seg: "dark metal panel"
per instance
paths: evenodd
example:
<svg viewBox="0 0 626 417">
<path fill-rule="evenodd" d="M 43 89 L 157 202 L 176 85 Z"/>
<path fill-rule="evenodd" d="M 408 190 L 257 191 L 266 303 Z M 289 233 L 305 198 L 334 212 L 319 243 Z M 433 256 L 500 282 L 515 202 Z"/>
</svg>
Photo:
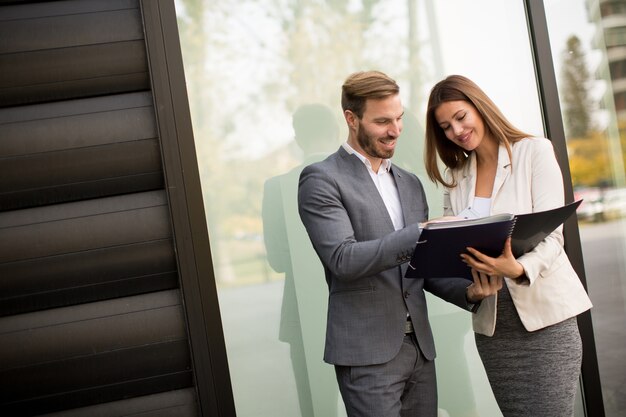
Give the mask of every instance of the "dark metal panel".
<svg viewBox="0 0 626 417">
<path fill-rule="evenodd" d="M 180 340 L 185 338 L 184 318 L 178 290 L 171 290 L 67 307 L 0 318 L 0 354 L 4 360 L 0 364 L 0 372 L 4 371 L 110 352 L 131 347 Z"/>
<path fill-rule="evenodd" d="M 120 211 L 133 210 L 150 207 L 159 206 L 163 206 L 167 204 L 166 194 L 162 191 L 152 191 L 131 195 L 123 195 L 94 200 L 89 200 L 78 202 L 63 204 L 5 212 L 0 213 L 0 229 L 11 227 L 31 225 L 83 216 L 87 213 L 92 216 Z"/>
<path fill-rule="evenodd" d="M 0 243 L 0 262 L 10 262 L 96 249 L 98 248 L 171 238 L 171 233 L 166 205 L 129 208 L 120 207 L 114 211 L 102 213 L 93 213 L 87 212 L 75 217 L 70 217 L 18 226 L 11 226 L 0 229 L 2 236 Z M 126 198 L 131 199 L 135 198 L 135 194 L 131 194 Z M 66 206 L 73 204 L 69 202 Z"/>
<path fill-rule="evenodd" d="M 183 371 L 164 375 L 144 378 L 137 380 L 85 389 L 61 394 L 41 396 L 28 401 L 18 401 L 10 403 L 3 407 L 3 411 L 7 412 L 9 416 L 38 416 L 44 413 L 70 409 L 115 401 L 125 398 L 142 396 L 153 394 L 155 390 L 170 391 L 189 387 L 193 380 L 191 371 Z M 166 350 L 160 353 L 168 353 Z M 180 352 L 170 352 L 175 354 Z"/>
<path fill-rule="evenodd" d="M 48 2 L 35 0 L 0 0 L 0 4 L 10 4 L 12 7 L 5 7 L 0 14 L 0 21 L 5 20 L 58 16 L 75 13 L 84 13 L 125 9 L 138 7 L 138 0 L 57 0 Z"/>
<path fill-rule="evenodd" d="M 67 410 L 60 413 L 54 413 L 42 415 L 39 417 L 117 417 L 130 416 L 153 417 L 194 417 L 198 415 L 195 392 L 192 388 L 185 389 L 144 396 L 103 404 L 71 410 Z"/>
<path fill-rule="evenodd" d="M 150 93 L 133 93 L 54 103 L 0 109 L 0 170 L 3 174 L 0 178 L 0 211 L 134 192 L 163 188 L 160 149 L 157 138 L 156 123 Z"/>
<path fill-rule="evenodd" d="M 160 240 L 108 247 L 85 251 L 0 264 L 0 316 L 63 306 L 75 304 L 76 300 L 87 302 L 176 288 L 178 287 L 178 277 L 171 238 Z"/>
<path fill-rule="evenodd" d="M 19 52 L 27 52 L 47 49 L 51 49 L 143 39 L 140 13 L 138 9 L 133 9 L 98 12 L 73 13 L 68 15 L 8 20 L 2 19 L 2 12 L 0 9 L 0 54 L 5 54 Z"/>
<path fill-rule="evenodd" d="M 73 100 L 0 109 L 0 158 L 45 152 L 65 150 L 146 139 L 157 138 L 156 123 L 151 94 L 147 92 L 139 93 L 119 94 L 93 98 Z"/>
<path fill-rule="evenodd" d="M 0 178 L 0 209 L 4 210 L 56 202 L 98 197 L 112 193 L 108 184 L 113 183 L 117 186 L 115 194 L 126 192 L 126 177 L 130 177 L 128 186 L 134 185 L 133 178 L 137 176 L 150 178 L 152 189 L 161 188 L 160 150 L 157 139 L 153 139 L 119 144 L 54 152 L 40 153 L 22 157 L 6 158 L 0 160 L 0 169 L 3 174 Z"/>
<path fill-rule="evenodd" d="M 145 47 L 141 40 L 122 42 L 27 52 L 22 52 L 0 55 L 0 67 L 2 74 L 0 81 L 0 87 L 6 91 L 11 91 L 16 88 L 63 82 L 68 84 L 73 81 L 96 81 L 103 78 L 121 76 L 146 72 Z M 46 66 L 45 72 L 41 66 L 44 62 Z"/>
<path fill-rule="evenodd" d="M 86 146 L 69 150 L 45 152 L 15 157 L 5 157 L 0 161 L 0 165 L 3 175 L 0 179 L 0 189 L 3 193 L 27 189 L 34 189 L 51 187 L 57 185 L 64 185 L 76 182 L 92 181 L 109 177 L 130 176 L 145 173 L 160 172 L 161 168 L 160 151 L 157 138 L 106 145 L 94 146 Z"/>
<path fill-rule="evenodd" d="M 164 193 L 159 191 L 133 194 L 0 213 L 0 274 L 3 278 L 0 282 L 0 314 L 13 314 L 59 306 L 83 303 L 110 297 L 130 295 L 178 287 L 168 209 Z"/>
<path fill-rule="evenodd" d="M 126 399 L 144 415 L 196 415 L 196 395 L 165 401 L 156 394 L 188 388 L 195 384 L 185 321 L 186 315 L 180 297 L 172 223 L 165 191 L 144 191 L 164 186 L 153 101 L 142 25 L 136 0 L 84 0 L 78 1 L 22 2 L 18 5 L 0 7 L 0 108 L 0 170 L 0 197 L 11 195 L 0 214 L 0 408 L 2 415 L 33 415 L 97 405 L 103 415 Z"/>
<path fill-rule="evenodd" d="M 0 106 L 7 106 L 149 89 L 141 18 L 136 1 L 99 1 L 50 2 L 27 6 L 23 5 L 7 6 L 0 8 Z"/>
<path fill-rule="evenodd" d="M 564 177 L 565 193 L 566 201 L 573 201 L 574 197 L 561 112 L 555 73 L 543 0 L 526 0 L 525 2 L 538 82 L 538 86 L 543 113 L 546 134 L 552 141 Z M 582 338 L 583 346 L 582 380 L 583 398 L 586 414 L 595 417 L 604 417 L 605 413 L 604 408 L 591 315 L 589 311 L 578 316 L 578 323 Z M 570 218 L 564 225 L 565 248 L 570 259 L 585 288 L 587 288 L 578 224 L 576 218 Z"/>
<path fill-rule="evenodd" d="M 0 357 L 4 358 L 0 365 L 0 406 L 2 410 L 22 414 L 40 410 L 53 410 L 57 407 L 72 408 L 92 403 L 102 398 L 109 400 L 191 386 L 191 369 L 184 324 L 184 317 L 178 291 L 168 291 L 149 294 L 8 317 L 0 318 Z"/>
<path fill-rule="evenodd" d="M 159 132 L 162 140 L 162 151 L 166 184 L 174 231 L 177 257 L 192 352 L 194 373 L 201 414 L 205 416 L 236 416 L 214 276 L 196 155 L 186 89 L 174 2 L 170 0 L 145 0 L 140 2 L 144 21 L 153 95 L 155 99 Z"/>
<path fill-rule="evenodd" d="M 12 372 L 3 373 L 2 378 L 10 378 L 14 382 L 0 392 L 0 406 L 7 415 L 37 415 L 46 412 L 69 409 L 163 391 L 174 390 L 189 387 L 193 384 L 192 372 L 189 366 L 188 341 L 184 340 L 112 352 L 95 357 L 81 358 L 65 363 L 55 363 L 29 368 L 27 374 Z M 118 380 L 118 371 L 127 371 L 124 379 Z M 17 391 L 16 387 L 26 388 L 26 392 Z M 94 381 L 89 377 L 97 377 Z"/>
<path fill-rule="evenodd" d="M 0 106 L 12 106 L 33 103 L 149 89 L 146 64 L 145 46 L 142 40 L 115 43 L 0 55 Z M 45 70 L 41 64 L 46 63 Z"/>
<path fill-rule="evenodd" d="M 96 198 L 118 194 L 122 192 L 133 193 L 149 190 L 160 189 L 164 186 L 162 172 L 143 173 L 110 178 L 91 180 L 93 181 L 64 184 L 46 188 L 31 188 L 24 190 L 18 190 L 10 193 L 0 194 L 0 211 L 20 209 L 49 204 L 54 204 L 90 198 Z"/>
</svg>

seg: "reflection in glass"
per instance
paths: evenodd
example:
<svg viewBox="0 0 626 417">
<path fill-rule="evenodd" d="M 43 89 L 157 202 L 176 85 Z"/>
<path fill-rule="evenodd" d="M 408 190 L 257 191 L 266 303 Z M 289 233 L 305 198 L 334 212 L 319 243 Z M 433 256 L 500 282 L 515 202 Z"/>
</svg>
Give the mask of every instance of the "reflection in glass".
<svg viewBox="0 0 626 417">
<path fill-rule="evenodd" d="M 309 241 L 305 230 L 298 216 L 297 205 L 297 195 L 299 175 L 304 166 L 321 160 L 339 147 L 339 126 L 331 109 L 321 104 L 306 104 L 297 108 L 293 115 L 293 125 L 296 143 L 302 152 L 302 163 L 287 172 L 270 178 L 265 182 L 262 209 L 263 233 L 268 262 L 275 271 L 284 274 L 284 283 L 281 309 L 279 339 L 289 344 L 291 361 L 295 378 L 300 413 L 303 417 L 324 416 L 332 417 L 337 415 L 338 391 L 335 386 L 334 370 L 320 361 L 323 350 L 322 342 L 325 334 L 325 321 L 321 318 L 325 309 L 327 288 L 320 278 L 325 274 Z"/>
<path fill-rule="evenodd" d="M 343 124 L 331 128 L 330 113 L 336 121 L 342 117 L 339 104 L 341 84 L 350 72 L 377 68 L 399 81 L 403 103 L 407 104 L 405 127 L 393 162 L 417 173 L 426 188 L 432 218 L 442 213 L 442 190 L 425 179 L 422 160 L 424 99 L 433 83 L 448 73 L 460 73 L 476 79 L 523 130 L 541 133 L 542 123 L 523 1 L 482 0 L 480 9 L 465 0 L 358 0 L 348 1 L 280 0 L 176 0 L 179 29 L 214 267 L 237 414 L 241 417 L 335 416 L 345 413 L 337 392 L 333 368 L 322 361 L 327 291 L 321 267 L 300 224 L 295 198 L 295 178 L 304 163 L 335 150 L 347 136 Z M 468 313 L 431 296 L 428 305 L 438 353 L 437 372 L 441 416 L 500 416 L 476 350 Z M 315 131 L 314 148 L 300 142 L 299 117 L 314 109 L 304 130 Z"/>
</svg>

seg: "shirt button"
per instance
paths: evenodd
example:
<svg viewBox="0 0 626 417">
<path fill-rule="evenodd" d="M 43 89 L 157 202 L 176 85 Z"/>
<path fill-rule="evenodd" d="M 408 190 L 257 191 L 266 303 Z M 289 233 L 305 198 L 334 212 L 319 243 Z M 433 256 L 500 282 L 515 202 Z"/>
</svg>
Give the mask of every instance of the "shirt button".
<svg viewBox="0 0 626 417">
<path fill-rule="evenodd" d="M 404 298 L 408 298 L 410 294 L 408 291 L 405 291 L 404 294 Z"/>
</svg>

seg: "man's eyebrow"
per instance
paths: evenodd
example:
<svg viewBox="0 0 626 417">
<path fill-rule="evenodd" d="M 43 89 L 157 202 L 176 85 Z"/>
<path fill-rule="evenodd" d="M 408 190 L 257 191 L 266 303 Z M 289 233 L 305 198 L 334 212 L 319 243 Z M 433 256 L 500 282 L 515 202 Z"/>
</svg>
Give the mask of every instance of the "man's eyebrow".
<svg viewBox="0 0 626 417">
<path fill-rule="evenodd" d="M 372 119 L 375 121 L 381 121 L 390 120 L 396 118 L 401 118 L 404 116 L 405 112 L 403 111 L 400 115 L 396 117 L 382 116 Z"/>
</svg>

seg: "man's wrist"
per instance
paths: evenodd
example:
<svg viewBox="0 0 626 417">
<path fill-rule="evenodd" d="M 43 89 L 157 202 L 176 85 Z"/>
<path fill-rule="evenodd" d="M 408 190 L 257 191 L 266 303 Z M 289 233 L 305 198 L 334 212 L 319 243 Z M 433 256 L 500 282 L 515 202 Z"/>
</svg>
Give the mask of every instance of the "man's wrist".
<svg viewBox="0 0 626 417">
<path fill-rule="evenodd" d="M 467 305 L 468 306 L 468 310 L 473 313 L 476 313 L 478 309 L 480 306 L 482 300 L 474 301 L 472 301 L 469 294 L 469 290 L 470 286 L 469 285 L 466 289 L 466 294 L 465 292 Z"/>
<path fill-rule="evenodd" d="M 477 303 L 468 302 L 468 308 L 471 313 L 476 313 L 481 304 L 481 301 L 475 302 Z"/>
</svg>

